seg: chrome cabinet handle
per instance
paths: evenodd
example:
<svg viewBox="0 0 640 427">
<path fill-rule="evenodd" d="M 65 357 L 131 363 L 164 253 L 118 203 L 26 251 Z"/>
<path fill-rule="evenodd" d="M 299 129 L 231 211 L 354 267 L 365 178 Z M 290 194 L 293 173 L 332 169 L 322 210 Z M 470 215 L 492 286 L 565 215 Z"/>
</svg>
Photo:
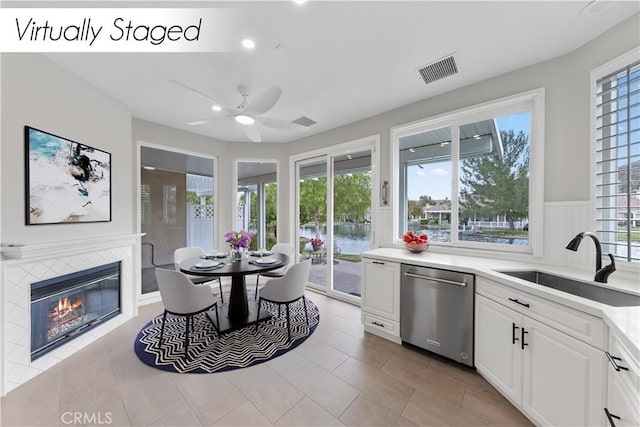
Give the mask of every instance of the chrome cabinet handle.
<svg viewBox="0 0 640 427">
<path fill-rule="evenodd" d="M 605 352 L 608 359 L 611 364 L 616 371 L 619 372 L 620 370 L 624 370 L 628 371 L 629 370 L 627 367 L 621 366 L 616 363 L 616 361 L 622 361 L 622 359 L 618 357 L 612 356 L 609 352 Z"/>
</svg>

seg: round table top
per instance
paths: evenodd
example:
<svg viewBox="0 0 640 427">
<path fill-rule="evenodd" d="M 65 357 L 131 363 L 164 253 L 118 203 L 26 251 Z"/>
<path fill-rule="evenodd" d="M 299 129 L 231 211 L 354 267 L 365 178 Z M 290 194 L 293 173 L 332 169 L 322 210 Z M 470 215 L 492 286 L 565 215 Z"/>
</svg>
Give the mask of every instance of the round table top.
<svg viewBox="0 0 640 427">
<path fill-rule="evenodd" d="M 218 259 L 213 259 L 213 261 L 217 261 L 225 263 L 224 267 L 210 270 L 195 270 L 190 268 L 196 264 L 204 260 L 200 258 L 194 258 L 188 259 L 179 264 L 180 271 L 188 275 L 207 276 L 215 277 L 222 276 L 244 275 L 255 274 L 281 268 L 289 263 L 289 256 L 279 253 L 275 253 L 265 257 L 279 260 L 281 262 L 271 265 L 258 265 L 251 262 L 260 259 L 259 257 L 249 256 L 248 258 L 233 262 L 228 261 L 226 258 Z"/>
</svg>

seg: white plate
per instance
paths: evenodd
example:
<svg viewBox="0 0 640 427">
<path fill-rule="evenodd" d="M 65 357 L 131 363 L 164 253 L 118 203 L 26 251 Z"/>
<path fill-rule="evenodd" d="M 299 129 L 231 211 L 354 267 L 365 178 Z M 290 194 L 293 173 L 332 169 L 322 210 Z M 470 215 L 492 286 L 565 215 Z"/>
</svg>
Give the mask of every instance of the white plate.
<svg viewBox="0 0 640 427">
<path fill-rule="evenodd" d="M 208 268 L 215 267 L 221 264 L 220 262 L 214 261 L 202 261 L 204 262 L 200 262 L 194 265 L 194 267 L 199 268 Z"/>
<path fill-rule="evenodd" d="M 204 255 L 204 257 L 209 258 L 225 258 L 227 257 L 227 253 L 222 252 L 218 252 L 216 253 L 208 253 Z"/>
<path fill-rule="evenodd" d="M 270 265 L 279 262 L 279 260 L 271 258 L 259 258 L 254 261 L 255 264 L 266 265 Z"/>
</svg>

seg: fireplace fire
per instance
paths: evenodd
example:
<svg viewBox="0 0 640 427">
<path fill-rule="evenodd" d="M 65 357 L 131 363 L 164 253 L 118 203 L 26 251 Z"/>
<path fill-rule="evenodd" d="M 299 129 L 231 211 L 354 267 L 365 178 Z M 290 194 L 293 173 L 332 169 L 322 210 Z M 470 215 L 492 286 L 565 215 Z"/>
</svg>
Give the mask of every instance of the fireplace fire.
<svg viewBox="0 0 640 427">
<path fill-rule="evenodd" d="M 120 313 L 120 262 L 114 263 L 31 284 L 31 359 L 34 360 L 51 350 L 113 317 Z"/>
</svg>

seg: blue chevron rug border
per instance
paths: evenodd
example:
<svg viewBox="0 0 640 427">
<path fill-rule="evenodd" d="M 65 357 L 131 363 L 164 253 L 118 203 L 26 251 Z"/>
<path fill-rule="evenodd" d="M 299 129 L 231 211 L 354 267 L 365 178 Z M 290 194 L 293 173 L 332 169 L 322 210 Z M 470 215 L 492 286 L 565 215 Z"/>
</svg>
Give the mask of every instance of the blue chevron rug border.
<svg viewBox="0 0 640 427">
<path fill-rule="evenodd" d="M 315 331 L 320 319 L 318 307 L 310 300 L 305 297 L 310 321 L 308 327 L 305 318 L 304 307 L 301 300 L 290 307 L 291 325 L 291 342 L 287 342 L 287 327 L 284 307 L 281 308 L 282 315 L 278 317 L 278 307 L 263 301 L 263 308 L 271 312 L 273 316 L 271 320 L 260 323 L 256 334 L 255 324 L 223 335 L 218 335 L 212 323 L 204 313 L 194 318 L 194 327 L 190 334 L 189 351 L 189 358 L 185 359 L 184 350 L 185 317 L 167 315 L 162 347 L 158 346 L 162 320 L 161 314 L 145 325 L 138 334 L 135 340 L 134 347 L 136 354 L 141 361 L 152 367 L 171 372 L 184 373 L 211 373 L 243 368 L 264 362 L 286 353 L 301 344 Z"/>
</svg>

